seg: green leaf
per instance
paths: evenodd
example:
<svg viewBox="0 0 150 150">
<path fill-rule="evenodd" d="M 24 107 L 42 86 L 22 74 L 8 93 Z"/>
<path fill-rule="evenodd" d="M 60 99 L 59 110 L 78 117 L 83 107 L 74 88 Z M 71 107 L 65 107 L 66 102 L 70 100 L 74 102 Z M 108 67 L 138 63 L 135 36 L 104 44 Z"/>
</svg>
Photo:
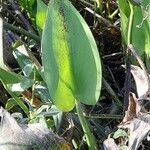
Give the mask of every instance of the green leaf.
<svg viewBox="0 0 150 150">
<path fill-rule="evenodd" d="M 101 75 L 102 77 L 100 60 L 97 47 L 94 39 L 90 30 L 88 26 L 82 17 L 68 0 L 51 0 L 51 1 L 48 7 L 48 12 L 45 26 L 42 37 L 42 52 L 43 56 L 42 59 L 44 67 L 44 73 L 46 82 L 52 99 L 54 103 L 57 107 L 63 111 L 69 111 L 73 109 L 75 104 L 75 99 L 85 104 L 92 105 L 96 104 L 100 94 L 101 84 Z"/>
<path fill-rule="evenodd" d="M 136 48 L 138 53 L 141 58 L 142 56 L 144 60 L 145 58 L 147 59 L 143 61 L 145 61 L 150 72 L 150 66 L 149 68 L 150 60 L 150 49 L 149 51 L 150 43 L 150 18 L 148 14 L 150 14 L 150 7 L 148 6 L 149 2 L 149 0 L 143 0 L 142 7 L 135 6 L 134 9 L 134 16 L 132 32 L 132 43 L 135 48 Z M 124 40 L 126 45 L 127 43 L 127 36 L 128 24 L 130 12 L 130 9 L 128 4 L 126 0 L 119 0 L 119 5 L 121 21 L 121 30 L 123 38 L 123 42 Z M 145 19 L 145 20 L 142 19 L 146 18 Z"/>
<path fill-rule="evenodd" d="M 145 25 L 144 23 L 145 28 L 144 32 L 145 32 L 146 39 L 145 40 L 145 47 L 146 61 L 146 65 L 149 72 L 150 72 L 150 14 L 149 16 L 150 12 L 150 5 L 147 9 L 146 15 L 148 15 L 146 20 L 145 21 Z"/>
<path fill-rule="evenodd" d="M 23 53 L 23 50 L 22 52 L 16 49 L 16 50 L 13 51 L 13 53 L 17 61 L 23 72 L 25 76 L 29 77 L 33 71 L 33 62 L 32 61 L 27 54 Z"/>
<path fill-rule="evenodd" d="M 21 81 L 23 82 L 11 84 L 7 84 L 7 86 L 9 89 L 10 90 L 13 92 L 18 92 L 20 94 L 21 93 L 33 85 L 33 81 L 31 80 L 26 79 L 26 80 Z"/>
<path fill-rule="evenodd" d="M 22 6 L 25 10 L 26 8 L 26 11 L 30 10 L 35 1 L 36 0 L 18 0 L 20 6 Z"/>
<path fill-rule="evenodd" d="M 21 76 L 13 72 L 7 71 L 1 68 L 0 69 L 0 80 L 5 84 L 10 84 L 19 83 L 21 80 Z"/>
<path fill-rule="evenodd" d="M 128 137 L 128 135 L 124 130 L 120 129 L 119 129 L 114 133 L 113 138 L 116 139 L 120 137 Z"/>
<path fill-rule="evenodd" d="M 123 42 L 127 43 L 127 34 L 128 24 L 128 20 L 130 13 L 130 9 L 127 1 L 125 0 L 118 0 L 119 4 L 120 15 L 121 27 L 121 31 L 123 39 Z"/>
<path fill-rule="evenodd" d="M 1 68 L 0 69 L 0 79 L 3 83 L 6 88 L 13 92 L 20 92 L 20 93 L 33 85 L 33 81 L 17 74 L 12 72 L 7 71 Z"/>
<path fill-rule="evenodd" d="M 39 29 L 40 35 L 42 31 L 43 30 L 46 18 L 47 6 L 42 0 L 37 0 L 37 9 L 36 18 L 36 22 L 37 26 Z"/>
<path fill-rule="evenodd" d="M 37 81 L 43 81 L 43 80 L 40 74 L 39 67 L 40 69 L 39 63 L 36 59 L 34 55 L 26 49 L 25 45 L 21 43 L 18 42 L 20 41 L 17 41 L 14 46 L 13 54 L 19 65 L 22 70 L 22 71 L 24 75 L 24 76 Z"/>
<path fill-rule="evenodd" d="M 42 84 L 36 84 L 35 87 L 35 91 L 36 93 L 43 103 L 47 103 L 51 102 L 49 93 L 46 85 L 45 86 L 45 82 L 44 84 L 40 83 Z"/>
<path fill-rule="evenodd" d="M 31 22 L 33 27 L 36 28 L 36 21 L 35 23 L 36 19 L 35 21 L 36 15 L 36 11 L 37 5 L 36 7 L 37 3 L 36 5 L 36 0 L 18 0 L 18 2 L 21 7 L 21 9 L 23 9 L 26 13 L 27 14 L 29 19 L 30 19 L 30 23 Z"/>
<path fill-rule="evenodd" d="M 10 98 L 10 100 L 9 98 L 5 106 L 5 109 L 9 110 L 8 111 L 12 109 L 13 107 L 18 105 L 15 100 L 14 98 Z"/>
<path fill-rule="evenodd" d="M 57 112 L 57 114 L 52 116 L 54 121 L 55 127 L 57 132 L 59 132 L 60 127 L 62 122 L 63 114 L 64 113 L 60 111 L 55 107 L 57 106 L 52 105 L 51 109 L 50 110 L 52 113 Z"/>
<path fill-rule="evenodd" d="M 129 149 L 128 146 L 124 145 L 120 145 L 119 148 L 119 150 L 128 150 Z"/>
<path fill-rule="evenodd" d="M 18 0 L 18 1 L 21 6 L 28 7 L 26 6 L 30 7 L 34 4 L 35 0 Z"/>
<path fill-rule="evenodd" d="M 23 101 L 19 99 L 18 94 L 19 94 L 22 92 L 20 90 L 19 93 L 18 92 L 18 90 L 16 94 L 13 90 L 12 92 L 12 88 L 14 91 L 14 87 L 13 89 L 12 86 L 18 83 L 20 83 L 19 89 L 20 88 L 24 88 L 24 90 L 28 88 L 32 85 L 32 81 L 31 80 L 17 74 L 12 72 L 7 71 L 1 68 L 0 69 L 0 82 L 1 80 L 5 88 L 12 97 L 13 98 L 14 98 L 17 103 L 24 111 L 28 116 L 28 112 L 29 113 L 27 106 L 23 103 Z"/>
</svg>

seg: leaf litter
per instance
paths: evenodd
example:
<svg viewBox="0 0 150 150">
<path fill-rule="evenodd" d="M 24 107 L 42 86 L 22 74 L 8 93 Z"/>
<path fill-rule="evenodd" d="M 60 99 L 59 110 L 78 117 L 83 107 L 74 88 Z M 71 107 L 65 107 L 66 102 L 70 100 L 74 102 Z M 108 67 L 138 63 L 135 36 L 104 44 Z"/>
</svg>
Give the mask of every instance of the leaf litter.
<svg viewBox="0 0 150 150">
<path fill-rule="evenodd" d="M 121 123 L 118 126 L 119 129 L 114 133 L 110 135 L 109 135 L 108 139 L 105 140 L 103 144 L 105 150 L 132 150 L 137 150 L 139 147 L 141 150 L 142 143 L 145 139 L 148 143 L 149 141 L 150 127 L 150 96 L 149 98 L 150 92 L 150 83 L 149 76 L 150 76 L 145 68 L 144 64 L 137 54 L 133 46 L 131 44 L 131 51 L 139 63 L 140 67 L 139 66 L 131 65 L 131 67 L 130 71 L 134 79 L 136 87 L 136 92 L 134 93 L 130 92 L 128 108 Z M 128 137 L 124 135 L 120 136 L 119 135 L 117 139 L 112 136 L 120 129 L 125 131 L 128 135 Z M 137 93 L 137 97 L 136 95 L 135 93 Z"/>
</svg>

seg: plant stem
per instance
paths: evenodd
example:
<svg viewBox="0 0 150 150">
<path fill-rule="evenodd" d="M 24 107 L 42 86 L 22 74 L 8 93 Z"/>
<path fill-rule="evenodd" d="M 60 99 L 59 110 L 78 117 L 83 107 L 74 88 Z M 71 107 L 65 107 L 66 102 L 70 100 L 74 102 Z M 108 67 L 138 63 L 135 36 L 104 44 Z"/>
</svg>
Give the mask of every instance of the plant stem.
<svg viewBox="0 0 150 150">
<path fill-rule="evenodd" d="M 93 115 L 85 116 L 86 118 L 99 119 L 116 119 L 120 120 L 123 119 L 123 115 L 107 114 L 91 114 Z"/>
<path fill-rule="evenodd" d="M 15 32 L 18 33 L 22 34 L 33 39 L 38 42 L 42 41 L 41 40 L 40 37 L 22 28 L 19 28 L 8 23 L 4 21 L 3 24 L 4 28 Z"/>
<path fill-rule="evenodd" d="M 112 101 L 113 99 L 115 103 L 116 102 L 118 106 L 122 106 L 122 104 L 118 97 L 114 91 L 105 79 L 106 78 L 102 78 L 102 82 L 104 86 L 106 89 L 106 90 L 110 95 L 112 99 Z"/>
<path fill-rule="evenodd" d="M 36 84 L 35 82 L 32 86 L 32 91 L 31 104 L 32 107 L 34 100 L 35 88 L 35 84 Z M 35 77 L 36 79 L 35 67 L 33 64 L 33 81 L 36 82 L 36 80 Z"/>
<path fill-rule="evenodd" d="M 3 37 L 2 39 L 3 35 L 3 21 L 1 17 L 0 18 L 0 66 L 1 68 L 5 68 L 4 60 L 3 57 L 4 59 L 3 54 Z"/>
<path fill-rule="evenodd" d="M 80 0 L 83 4 L 89 7 L 93 7 L 92 8 L 95 6 L 85 0 Z"/>
<path fill-rule="evenodd" d="M 123 119 L 123 115 L 109 114 L 93 114 L 86 116 L 88 115 L 83 114 L 85 118 L 99 119 L 114 119 L 119 120 Z M 78 115 L 76 112 L 75 115 Z"/>
<path fill-rule="evenodd" d="M 119 10 L 120 9 L 116 9 L 113 13 L 108 16 L 112 21 L 114 17 L 118 14 Z"/>
<path fill-rule="evenodd" d="M 96 13 L 91 9 L 87 7 L 86 6 L 85 10 L 94 15 L 95 15 L 95 18 L 96 16 L 98 20 L 101 24 L 101 22 L 106 25 L 106 26 L 111 27 L 117 30 L 118 32 L 119 28 L 118 27 L 111 24 L 108 20 L 104 18 L 100 15 Z"/>
<path fill-rule="evenodd" d="M 79 119 L 83 130 L 86 138 L 87 144 L 89 148 L 89 150 L 97 150 L 97 147 L 94 136 L 91 132 L 89 128 L 88 123 L 84 115 L 83 114 L 83 110 L 81 106 L 81 103 L 80 102 L 76 100 L 76 108 Z"/>
<path fill-rule="evenodd" d="M 127 41 L 127 46 L 131 44 L 132 42 L 132 30 L 134 15 L 134 7 L 130 2 L 131 1 L 127 1 L 129 2 L 130 9 L 130 15 L 129 19 L 128 28 Z"/>
<path fill-rule="evenodd" d="M 129 5 L 130 9 L 130 13 L 128 26 L 127 39 L 127 43 L 126 58 L 126 74 L 125 85 L 124 100 L 124 112 L 128 109 L 129 99 L 129 95 L 131 88 L 131 71 L 130 73 L 131 67 L 130 56 L 130 52 L 129 48 L 128 48 L 131 43 L 132 45 L 132 29 L 133 25 L 134 13 L 134 7 L 130 2 L 130 0 L 128 0 Z"/>
</svg>

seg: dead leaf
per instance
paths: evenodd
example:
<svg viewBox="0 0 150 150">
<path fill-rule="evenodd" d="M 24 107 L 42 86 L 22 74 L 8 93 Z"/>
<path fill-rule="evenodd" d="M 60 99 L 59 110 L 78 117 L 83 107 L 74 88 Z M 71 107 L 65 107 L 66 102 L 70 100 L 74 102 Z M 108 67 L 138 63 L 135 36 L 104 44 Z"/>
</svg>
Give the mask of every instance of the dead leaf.
<svg viewBox="0 0 150 150">
<path fill-rule="evenodd" d="M 147 77 L 144 72 L 140 67 L 133 65 L 131 65 L 131 72 L 134 78 L 136 86 L 138 97 L 138 98 L 142 97 L 148 92 L 149 88 L 149 84 L 147 80 Z"/>
<path fill-rule="evenodd" d="M 143 113 L 143 110 L 141 105 L 136 97 L 134 93 L 131 93 L 129 97 L 129 104 L 128 109 L 125 114 L 125 118 L 124 116 L 122 123 L 118 126 L 121 128 L 123 128 L 128 129 L 129 133 L 128 148 L 130 150 L 137 150 L 137 149 L 141 144 L 142 142 L 146 137 L 150 131 L 150 114 L 148 113 Z"/>
<path fill-rule="evenodd" d="M 125 115 L 122 122 L 121 121 L 120 125 L 117 126 L 120 128 L 129 128 L 127 127 L 133 119 L 137 117 L 138 112 L 141 110 L 141 106 L 140 106 L 136 97 L 134 93 L 130 93 L 129 98 L 129 103 L 127 111 L 126 110 Z"/>
<path fill-rule="evenodd" d="M 23 97 L 24 97 L 30 102 L 31 102 L 32 96 L 32 92 L 28 90 L 27 90 L 23 92 L 22 93 Z M 38 98 L 34 97 L 33 100 L 33 104 L 31 105 L 37 108 L 39 108 L 42 104 L 42 103 Z"/>
<path fill-rule="evenodd" d="M 52 150 L 58 147 L 60 147 L 57 149 L 59 149 L 63 148 L 67 150 L 71 150 L 67 147 L 70 147 L 68 143 L 62 138 L 55 134 L 51 131 L 40 124 L 39 123 L 27 124 L 29 125 L 22 124 L 18 124 L 16 121 L 5 109 L 1 108 L 0 109 L 0 115 L 1 119 L 0 126 L 0 150 L 18 150 L 22 149 L 27 150 L 33 149 L 31 150 Z"/>
<path fill-rule="evenodd" d="M 130 93 L 129 98 L 129 103 L 127 111 L 126 110 L 125 115 L 121 123 L 118 127 L 124 129 L 128 130 L 129 135 L 128 140 L 128 150 L 137 150 L 140 146 L 143 140 L 145 140 L 148 135 L 149 135 L 150 131 L 150 113 L 148 113 L 150 108 L 150 96 L 149 98 L 150 92 L 150 86 L 149 80 L 150 82 L 149 75 L 146 70 L 144 65 L 140 60 L 140 64 L 143 69 L 137 66 L 131 65 L 131 72 L 135 81 L 138 97 L 136 97 L 134 93 Z M 113 139 L 108 138 L 105 142 L 105 144 L 106 150 L 118 149 L 120 143 L 117 145 Z M 117 147 L 113 148 L 111 148 L 115 145 Z M 109 146 L 109 144 L 112 145 L 112 146 Z"/>
<path fill-rule="evenodd" d="M 104 150 L 119 150 L 119 149 L 115 142 L 113 138 L 110 138 L 106 139 L 103 143 Z"/>
<path fill-rule="evenodd" d="M 145 122 L 150 124 L 150 114 L 149 113 L 145 113 L 139 112 L 137 116 L 138 118 L 139 119 Z"/>
<path fill-rule="evenodd" d="M 150 124 L 143 121 L 139 119 L 136 119 L 136 118 L 131 122 L 129 132 L 130 130 L 129 142 L 128 140 L 129 145 L 128 143 L 129 150 L 137 150 L 138 148 L 141 144 L 143 140 L 148 134 L 150 130 Z"/>
<path fill-rule="evenodd" d="M 141 144 L 144 139 L 149 135 L 150 131 L 150 114 L 148 113 L 144 113 L 141 104 L 136 97 L 134 93 L 130 93 L 129 100 L 129 104 L 128 109 L 125 114 L 125 118 L 124 116 L 122 123 L 117 127 L 122 128 L 128 130 L 129 135 L 128 140 L 128 146 L 125 145 L 128 150 L 137 150 Z M 107 150 L 117 150 L 121 148 L 119 148 L 120 143 L 117 145 L 114 140 L 115 139 L 109 138 L 108 139 L 104 141 L 104 149 Z M 124 141 L 126 140 L 124 137 Z"/>
</svg>

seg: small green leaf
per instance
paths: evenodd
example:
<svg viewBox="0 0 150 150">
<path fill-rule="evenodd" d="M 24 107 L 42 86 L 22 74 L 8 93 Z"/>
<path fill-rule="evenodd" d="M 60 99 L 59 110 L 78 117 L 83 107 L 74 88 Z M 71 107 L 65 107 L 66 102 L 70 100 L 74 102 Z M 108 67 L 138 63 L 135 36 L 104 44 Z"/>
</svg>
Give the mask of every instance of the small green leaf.
<svg viewBox="0 0 150 150">
<path fill-rule="evenodd" d="M 68 0 L 51 0 L 48 8 L 48 12 L 45 26 L 42 37 L 42 52 L 43 56 L 42 58 L 44 69 L 45 80 L 47 84 L 51 98 L 56 106 L 63 111 L 69 111 L 73 109 L 75 104 L 75 99 L 86 104 L 92 105 L 96 104 L 100 94 L 101 84 L 101 75 L 102 77 L 100 60 L 97 47 L 94 39 L 90 30 L 88 26 L 84 20 L 78 12 Z"/>
<path fill-rule="evenodd" d="M 36 0 L 18 0 L 20 6 L 22 6 L 25 10 L 26 8 L 26 11 L 30 10 L 35 1 Z"/>
<path fill-rule="evenodd" d="M 12 109 L 13 107 L 18 105 L 14 98 L 10 98 L 10 100 L 9 98 L 5 106 L 5 109 L 9 110 L 8 111 Z"/>
<path fill-rule="evenodd" d="M 25 45 L 20 43 L 19 45 L 19 42 L 20 41 L 15 42 L 18 43 L 18 44 L 15 44 L 13 52 L 14 56 L 17 61 L 19 65 L 22 70 L 23 73 L 25 77 L 29 77 L 31 79 L 38 81 L 43 81 L 43 80 L 40 74 L 39 67 L 40 69 L 38 62 L 32 53 L 31 53 L 26 49 Z"/>
<path fill-rule="evenodd" d="M 14 50 L 14 55 L 16 59 L 24 74 L 24 75 L 28 77 L 29 76 L 30 76 L 33 70 L 33 65 L 31 59 L 29 58 L 30 57 L 17 50 Z"/>
<path fill-rule="evenodd" d="M 128 137 L 128 135 L 124 130 L 120 129 L 119 129 L 114 133 L 113 138 L 116 139 L 120 137 Z"/>
<path fill-rule="evenodd" d="M 122 146 L 119 146 L 119 150 L 128 150 L 129 149 L 128 146 L 124 145 L 120 145 Z"/>
<path fill-rule="evenodd" d="M 32 26 L 36 28 L 36 24 L 35 20 L 36 22 L 35 16 L 36 18 L 36 0 L 18 0 L 18 2 L 22 10 L 26 12 L 26 15 L 28 15 L 28 18 L 31 20 L 29 21 L 33 24 L 30 26 Z"/>
<path fill-rule="evenodd" d="M 18 41 L 14 44 L 13 48 L 14 50 L 13 49 L 13 54 L 19 65 L 23 72 L 25 76 L 29 77 L 33 70 L 33 64 L 32 60 L 31 60 L 29 55 L 24 44 L 22 42 Z"/>
</svg>

